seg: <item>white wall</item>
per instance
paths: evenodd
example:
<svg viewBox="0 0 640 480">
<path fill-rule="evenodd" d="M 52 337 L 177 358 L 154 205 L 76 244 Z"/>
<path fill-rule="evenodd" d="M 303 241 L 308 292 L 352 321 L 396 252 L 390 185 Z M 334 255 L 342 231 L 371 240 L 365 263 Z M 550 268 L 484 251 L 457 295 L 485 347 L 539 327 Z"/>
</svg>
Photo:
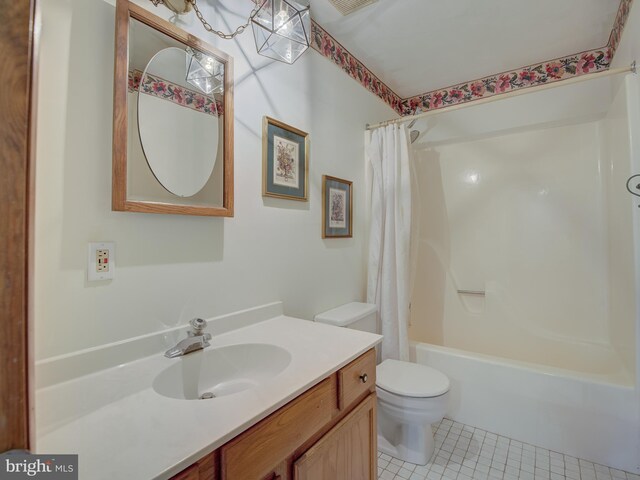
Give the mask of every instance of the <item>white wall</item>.
<svg viewBox="0 0 640 480">
<path fill-rule="evenodd" d="M 392 110 L 316 52 L 310 51 L 292 67 L 257 56 L 251 32 L 246 32 L 235 41 L 223 41 L 203 31 L 192 14 L 177 24 L 231 54 L 235 60 L 235 218 L 227 219 L 111 212 L 111 144 L 114 6 L 102 0 L 41 0 L 43 22 L 39 56 L 36 196 L 35 313 L 36 358 L 42 359 L 116 341 L 182 324 L 195 316 L 209 317 L 281 299 L 287 314 L 309 319 L 317 312 L 351 300 L 361 300 L 364 294 L 365 196 L 362 131 L 365 124 L 394 117 Z M 311 148 L 308 204 L 261 197 L 261 140 L 263 115 L 268 115 L 310 132 Z M 325 173 L 354 181 L 354 239 L 321 240 L 321 177 Z M 117 242 L 117 267 L 114 281 L 92 283 L 86 281 L 87 242 L 107 239 Z M 215 27 L 230 30 L 245 20 L 252 3 L 223 0 L 217 13 L 206 3 L 199 4 Z M 168 19 L 169 10 L 153 7 L 149 1 L 137 0 L 139 4 Z"/>
</svg>

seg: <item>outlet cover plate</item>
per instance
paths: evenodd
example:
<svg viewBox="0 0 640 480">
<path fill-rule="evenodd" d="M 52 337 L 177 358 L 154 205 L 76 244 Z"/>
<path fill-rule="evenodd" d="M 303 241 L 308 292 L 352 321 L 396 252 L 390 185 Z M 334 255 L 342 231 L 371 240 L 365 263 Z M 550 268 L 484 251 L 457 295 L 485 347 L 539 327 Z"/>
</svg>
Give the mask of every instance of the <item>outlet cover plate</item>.
<svg viewBox="0 0 640 480">
<path fill-rule="evenodd" d="M 88 248 L 87 274 L 88 281 L 95 281 L 110 280 L 114 278 L 115 274 L 115 242 L 90 242 Z"/>
</svg>

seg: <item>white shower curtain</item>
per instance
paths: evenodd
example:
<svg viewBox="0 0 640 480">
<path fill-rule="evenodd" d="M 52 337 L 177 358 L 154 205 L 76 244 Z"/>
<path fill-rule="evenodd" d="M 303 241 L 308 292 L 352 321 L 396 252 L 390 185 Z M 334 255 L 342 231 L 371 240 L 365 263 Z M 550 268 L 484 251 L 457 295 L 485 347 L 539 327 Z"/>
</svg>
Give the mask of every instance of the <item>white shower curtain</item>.
<svg viewBox="0 0 640 480">
<path fill-rule="evenodd" d="M 409 360 L 408 322 L 409 318 L 410 274 L 411 186 L 409 151 L 409 136 L 406 126 L 391 125 L 374 130 L 370 137 L 367 153 L 372 168 L 371 217 L 369 248 L 367 302 L 377 304 L 381 326 L 381 333 L 385 336 L 382 345 L 382 359 Z"/>
</svg>

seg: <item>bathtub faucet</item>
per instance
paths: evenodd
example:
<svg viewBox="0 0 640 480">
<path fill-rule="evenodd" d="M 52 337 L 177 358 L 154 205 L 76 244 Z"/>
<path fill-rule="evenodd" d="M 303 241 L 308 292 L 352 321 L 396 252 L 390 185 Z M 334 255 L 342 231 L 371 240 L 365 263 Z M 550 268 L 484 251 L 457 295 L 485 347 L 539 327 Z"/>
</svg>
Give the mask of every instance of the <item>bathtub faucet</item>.
<svg viewBox="0 0 640 480">
<path fill-rule="evenodd" d="M 190 321 L 192 329 L 187 332 L 187 338 L 183 339 L 174 347 L 166 351 L 164 355 L 168 358 L 173 358 L 186 355 L 187 354 L 195 351 L 204 349 L 210 345 L 209 341 L 212 337 L 210 333 L 204 333 L 207 323 L 204 319 L 196 318 Z"/>
</svg>

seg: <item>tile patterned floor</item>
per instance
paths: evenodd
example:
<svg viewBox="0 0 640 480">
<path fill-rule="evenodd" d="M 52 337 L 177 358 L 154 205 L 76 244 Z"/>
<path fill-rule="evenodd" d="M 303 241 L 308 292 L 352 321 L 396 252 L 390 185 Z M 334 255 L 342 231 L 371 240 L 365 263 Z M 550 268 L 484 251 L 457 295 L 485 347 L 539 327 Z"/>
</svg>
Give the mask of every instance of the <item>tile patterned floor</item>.
<svg viewBox="0 0 640 480">
<path fill-rule="evenodd" d="M 445 418 L 442 422 L 433 426 L 436 445 L 435 455 L 427 465 L 420 466 L 399 460 L 382 453 L 378 453 L 378 479 L 383 480 L 583 480 L 640 480 L 640 476 L 582 460 L 517 441 L 479 429 L 464 425 Z"/>
</svg>

